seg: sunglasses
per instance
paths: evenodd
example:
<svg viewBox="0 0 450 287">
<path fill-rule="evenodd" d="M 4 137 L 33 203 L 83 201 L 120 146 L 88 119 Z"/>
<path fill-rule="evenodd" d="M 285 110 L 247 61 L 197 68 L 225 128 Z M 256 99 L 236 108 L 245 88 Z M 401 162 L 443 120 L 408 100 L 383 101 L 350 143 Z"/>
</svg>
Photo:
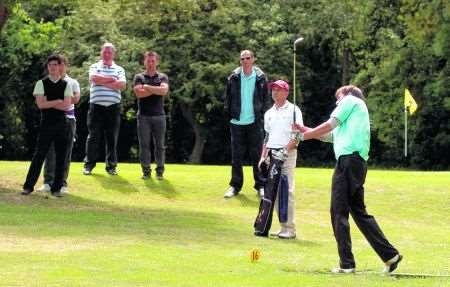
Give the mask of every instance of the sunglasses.
<svg viewBox="0 0 450 287">
<path fill-rule="evenodd" d="M 250 57 L 244 57 L 240 58 L 240 60 L 249 60 L 252 58 Z"/>
</svg>

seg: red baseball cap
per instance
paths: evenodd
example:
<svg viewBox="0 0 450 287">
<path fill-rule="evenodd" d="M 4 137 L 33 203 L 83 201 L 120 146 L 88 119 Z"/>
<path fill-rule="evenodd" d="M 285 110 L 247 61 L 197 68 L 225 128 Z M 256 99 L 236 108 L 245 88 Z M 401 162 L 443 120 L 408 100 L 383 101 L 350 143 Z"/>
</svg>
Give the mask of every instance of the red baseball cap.
<svg viewBox="0 0 450 287">
<path fill-rule="evenodd" d="M 289 84 L 286 82 L 282 80 L 278 80 L 268 83 L 268 87 L 269 89 L 273 89 L 274 87 L 278 87 L 280 89 L 287 91 L 289 91 Z"/>
</svg>

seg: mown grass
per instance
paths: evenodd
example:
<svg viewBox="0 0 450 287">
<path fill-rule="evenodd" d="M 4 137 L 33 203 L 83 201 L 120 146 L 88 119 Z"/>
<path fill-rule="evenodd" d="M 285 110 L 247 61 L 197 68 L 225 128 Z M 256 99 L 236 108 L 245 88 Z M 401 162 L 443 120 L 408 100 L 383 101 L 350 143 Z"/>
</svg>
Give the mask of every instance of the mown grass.
<svg viewBox="0 0 450 287">
<path fill-rule="evenodd" d="M 92 176 L 82 176 L 80 163 L 72 163 L 69 182 L 70 194 L 60 200 L 36 192 L 27 197 L 18 195 L 30 162 L 2 162 L 0 166 L 0 286 L 234 286 L 449 286 L 450 263 L 450 172 L 428 172 L 369 170 L 366 186 L 366 201 L 369 213 L 374 214 L 388 238 L 405 256 L 397 273 L 441 275 L 439 277 L 421 276 L 384 276 L 380 274 L 382 263 L 351 221 L 352 237 L 358 272 L 354 275 L 331 275 L 328 270 L 337 264 L 338 259 L 329 219 L 329 194 L 332 169 L 296 169 L 297 213 L 298 239 L 289 241 L 253 237 L 253 223 L 258 207 L 258 200 L 252 188 L 250 168 L 245 169 L 246 182 L 242 194 L 231 200 L 222 199 L 229 180 L 230 168 L 226 166 L 168 165 L 165 180 L 140 180 L 140 167 L 136 164 L 119 164 L 119 176 L 111 177 L 104 172 L 104 165 L 99 165 Z M 262 258 L 256 263 L 251 263 L 249 253 L 254 247 L 261 250 Z M 279 228 L 276 219 L 273 228 Z"/>
</svg>

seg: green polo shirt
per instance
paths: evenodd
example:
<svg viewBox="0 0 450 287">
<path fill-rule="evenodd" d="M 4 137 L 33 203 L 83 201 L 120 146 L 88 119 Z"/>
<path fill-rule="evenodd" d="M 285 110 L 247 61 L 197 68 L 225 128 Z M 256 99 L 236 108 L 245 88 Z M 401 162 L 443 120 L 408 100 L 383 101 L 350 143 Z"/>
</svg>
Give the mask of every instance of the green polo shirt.
<svg viewBox="0 0 450 287">
<path fill-rule="evenodd" d="M 363 159 L 367 161 L 369 157 L 368 155 L 370 147 L 370 129 L 369 114 L 365 102 L 357 97 L 351 95 L 347 95 L 340 101 L 335 109 L 330 116 L 337 119 L 340 123 L 332 132 L 333 136 L 333 146 L 336 159 L 343 155 L 348 155 L 354 152 L 358 152 Z"/>
</svg>

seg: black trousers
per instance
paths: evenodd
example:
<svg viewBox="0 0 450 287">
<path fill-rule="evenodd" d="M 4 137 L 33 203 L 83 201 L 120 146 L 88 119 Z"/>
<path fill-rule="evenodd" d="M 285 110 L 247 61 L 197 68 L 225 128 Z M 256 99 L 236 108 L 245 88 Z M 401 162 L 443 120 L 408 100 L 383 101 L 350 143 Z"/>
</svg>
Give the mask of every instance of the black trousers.
<svg viewBox="0 0 450 287">
<path fill-rule="evenodd" d="M 261 124 L 254 123 L 247 125 L 239 125 L 231 124 L 230 123 L 232 156 L 232 176 L 229 185 L 233 187 L 238 191 L 242 190 L 243 182 L 243 167 L 242 169 L 243 162 L 246 152 L 248 152 L 253 168 L 254 188 L 258 189 L 264 186 L 264 179 L 258 167 L 258 163 L 262 146 L 263 136 L 263 129 Z"/>
<path fill-rule="evenodd" d="M 64 119 L 62 123 L 52 124 L 41 123 L 39 134 L 37 140 L 35 151 L 27 175 L 23 188 L 26 189 L 33 190 L 41 172 L 44 161 L 50 147 L 53 143 L 55 151 L 55 171 L 53 184 L 51 186 L 51 190 L 52 192 L 60 190 L 63 183 L 64 167 L 65 157 L 68 145 L 67 125 Z"/>
<path fill-rule="evenodd" d="M 72 150 L 76 132 L 76 119 L 67 119 L 67 125 L 68 123 L 67 131 L 67 135 L 68 139 L 67 148 L 65 155 L 64 167 L 63 182 L 63 186 L 67 186 L 67 181 L 71 160 Z M 47 184 L 52 185 L 54 181 L 56 167 L 56 155 L 54 145 L 52 143 L 45 159 L 44 170 L 44 183 Z"/>
<path fill-rule="evenodd" d="M 352 250 L 352 246 L 350 234 L 350 227 L 348 219 L 350 213 L 358 227 L 372 247 L 384 263 L 399 253 L 390 243 L 389 243 L 376 221 L 374 217 L 368 214 L 364 202 L 364 184 L 367 172 L 367 165 L 364 159 L 361 158 L 357 152 L 353 154 L 342 156 L 338 159 L 333 176 L 332 183 L 331 208 L 331 219 L 334 235 L 336 239 L 340 261 L 340 268 L 355 268 L 355 262 Z"/>
<path fill-rule="evenodd" d="M 115 168 L 117 165 L 117 144 L 120 127 L 120 104 L 114 104 L 109 106 L 105 106 L 94 104 L 90 104 L 87 120 L 87 125 L 89 133 L 86 142 L 86 155 L 84 160 L 85 164 L 84 163 L 85 168 L 92 169 L 95 167 L 98 157 L 98 149 L 103 137 L 105 138 L 105 157 L 106 169 Z"/>
</svg>

